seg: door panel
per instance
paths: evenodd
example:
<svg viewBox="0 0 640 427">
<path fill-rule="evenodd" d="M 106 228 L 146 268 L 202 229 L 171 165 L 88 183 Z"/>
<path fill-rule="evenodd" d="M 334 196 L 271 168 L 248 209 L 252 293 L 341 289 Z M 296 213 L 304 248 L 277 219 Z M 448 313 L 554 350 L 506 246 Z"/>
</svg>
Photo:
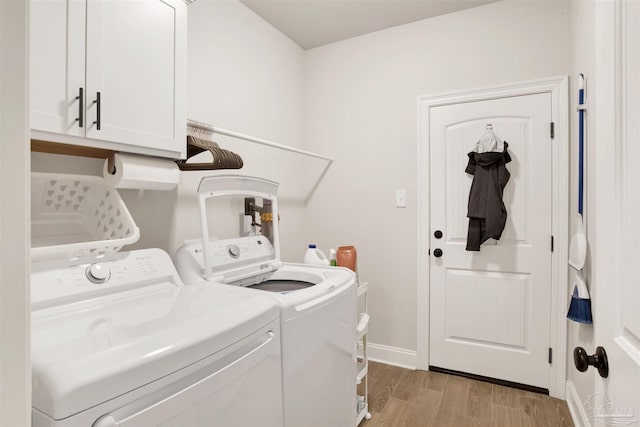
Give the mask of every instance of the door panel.
<svg viewBox="0 0 640 427">
<path fill-rule="evenodd" d="M 130 143 L 145 147 L 181 151 L 185 141 L 180 141 L 176 147 L 176 118 L 178 114 L 176 103 L 179 87 L 177 71 L 181 64 L 178 58 L 181 52 L 176 50 L 177 39 L 181 30 L 178 26 L 181 21 L 178 16 L 185 5 L 173 5 L 175 0 L 151 0 L 127 2 L 112 0 L 89 0 L 87 6 L 87 92 L 89 125 L 87 129 L 87 137 L 125 143 Z M 101 93 L 101 130 L 92 123 L 97 117 L 97 106 L 94 102 L 97 92 Z M 181 117 L 181 132 L 185 117 Z"/>
<path fill-rule="evenodd" d="M 487 272 L 472 272 L 468 270 L 457 270 L 449 269 L 447 273 L 446 303 L 447 302 L 445 323 L 447 328 L 446 335 L 450 341 L 482 344 L 499 348 L 512 348 L 525 350 L 526 340 L 525 334 L 527 318 L 529 276 L 517 274 L 499 274 Z"/>
<path fill-rule="evenodd" d="M 551 251 L 551 140 L 548 129 L 551 118 L 551 94 L 545 93 L 472 102 L 435 107 L 430 110 L 430 133 L 431 253 L 436 248 L 442 249 L 443 257 L 430 259 L 431 316 L 430 323 L 430 365 L 546 388 L 549 384 L 548 350 L 550 342 Z M 508 216 L 506 225 L 500 241 L 490 240 L 482 244 L 480 253 L 465 251 L 468 224 L 467 203 L 473 176 L 466 174 L 467 156 L 484 132 L 487 124 L 492 124 L 494 133 L 507 142 L 512 161 L 506 165 L 511 175 L 503 196 Z M 445 234 L 440 240 L 432 236 L 434 230 L 442 230 Z"/>
<path fill-rule="evenodd" d="M 623 4 L 625 20 L 626 39 L 624 83 L 625 107 L 623 111 L 622 184 L 620 203 L 621 220 L 622 256 L 622 275 L 618 303 L 621 309 L 621 316 L 619 320 L 618 333 L 622 342 L 626 341 L 629 348 L 638 360 L 638 373 L 640 373 L 640 288 L 637 281 L 640 276 L 640 224 L 638 220 L 638 213 L 640 209 L 640 173 L 636 165 L 640 157 L 640 150 L 637 143 L 640 137 L 640 81 L 636 78 L 640 72 L 640 11 L 640 5 L 635 2 L 628 2 Z M 640 393 L 640 381 L 638 387 Z"/>
<path fill-rule="evenodd" d="M 640 208 L 640 172 L 637 165 L 640 160 L 640 82 L 638 78 L 640 71 L 640 3 L 631 1 L 618 1 L 599 5 L 598 18 L 603 28 L 614 28 L 620 37 L 617 42 L 621 52 L 606 43 L 605 60 L 597 61 L 601 67 L 596 74 L 596 138 L 589 140 L 595 145 L 597 174 L 595 198 L 597 202 L 595 220 L 597 245 L 591 244 L 596 273 L 592 289 L 593 324 L 595 333 L 595 344 L 606 349 L 609 365 L 609 374 L 606 380 L 595 374 L 595 394 L 587 397 L 584 403 L 592 425 L 640 425 L 640 225 L 638 220 Z M 621 53 L 621 61 L 618 67 L 614 67 L 614 53 Z M 616 93 L 615 102 L 607 95 Z M 595 348 L 585 348 L 592 355 Z M 608 31 L 602 35 L 609 41 Z M 609 77 L 609 72 L 619 79 Z M 601 144 L 608 139 L 610 144 Z M 617 28 L 611 26 L 615 21 Z"/>
<path fill-rule="evenodd" d="M 79 96 L 79 89 L 85 87 L 84 76 L 85 54 L 85 2 L 78 0 L 34 0 L 30 4 L 30 124 L 32 129 L 79 136 L 84 136 L 84 130 L 75 119 L 79 117 L 81 102 L 75 97 Z"/>
</svg>

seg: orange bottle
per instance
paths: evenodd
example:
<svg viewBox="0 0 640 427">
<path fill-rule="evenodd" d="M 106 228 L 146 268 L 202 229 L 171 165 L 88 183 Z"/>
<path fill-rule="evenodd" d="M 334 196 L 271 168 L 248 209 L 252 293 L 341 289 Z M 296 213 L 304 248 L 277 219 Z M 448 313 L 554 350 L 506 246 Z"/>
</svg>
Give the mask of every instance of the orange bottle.
<svg viewBox="0 0 640 427">
<path fill-rule="evenodd" d="M 357 259 L 357 252 L 355 246 L 340 246 L 337 250 L 336 257 L 337 265 L 349 268 L 356 273 Z"/>
</svg>

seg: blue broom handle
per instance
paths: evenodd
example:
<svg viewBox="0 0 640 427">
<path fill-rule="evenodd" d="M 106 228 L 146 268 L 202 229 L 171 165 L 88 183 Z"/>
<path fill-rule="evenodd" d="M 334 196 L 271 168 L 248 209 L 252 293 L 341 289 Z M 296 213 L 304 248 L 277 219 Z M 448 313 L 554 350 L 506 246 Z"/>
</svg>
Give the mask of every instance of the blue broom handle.
<svg viewBox="0 0 640 427">
<path fill-rule="evenodd" d="M 579 161 L 578 170 L 579 174 L 578 191 L 578 212 L 582 217 L 583 213 L 584 191 L 584 113 L 584 109 L 580 109 L 579 112 Z M 579 104 L 581 107 L 584 102 L 584 89 L 579 89 Z"/>
</svg>

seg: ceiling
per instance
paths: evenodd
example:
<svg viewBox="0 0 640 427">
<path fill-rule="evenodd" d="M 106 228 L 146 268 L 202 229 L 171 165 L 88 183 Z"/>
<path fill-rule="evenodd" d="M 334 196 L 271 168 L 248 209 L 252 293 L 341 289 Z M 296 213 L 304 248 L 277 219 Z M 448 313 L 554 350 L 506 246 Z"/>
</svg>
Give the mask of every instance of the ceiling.
<svg viewBox="0 0 640 427">
<path fill-rule="evenodd" d="M 239 0 L 244 4 L 304 49 L 308 49 L 391 27 L 479 6 L 497 1 L 498 0 Z"/>
</svg>

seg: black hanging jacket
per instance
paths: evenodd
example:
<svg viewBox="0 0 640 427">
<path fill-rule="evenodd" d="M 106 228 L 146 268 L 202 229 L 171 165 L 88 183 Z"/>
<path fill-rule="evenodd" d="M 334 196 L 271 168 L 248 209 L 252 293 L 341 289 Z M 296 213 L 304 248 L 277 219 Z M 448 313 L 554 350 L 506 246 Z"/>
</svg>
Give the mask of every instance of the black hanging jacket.
<svg viewBox="0 0 640 427">
<path fill-rule="evenodd" d="M 504 152 L 488 152 L 480 153 L 472 152 L 468 153 L 469 161 L 465 171 L 474 176 L 469 195 L 468 211 L 469 224 L 466 251 L 479 251 L 482 243 L 491 238 L 499 240 L 506 224 L 507 212 L 502 198 L 504 189 L 511 175 L 504 165 L 510 162 L 511 158 L 507 151 L 508 143 L 504 142 Z"/>
</svg>

